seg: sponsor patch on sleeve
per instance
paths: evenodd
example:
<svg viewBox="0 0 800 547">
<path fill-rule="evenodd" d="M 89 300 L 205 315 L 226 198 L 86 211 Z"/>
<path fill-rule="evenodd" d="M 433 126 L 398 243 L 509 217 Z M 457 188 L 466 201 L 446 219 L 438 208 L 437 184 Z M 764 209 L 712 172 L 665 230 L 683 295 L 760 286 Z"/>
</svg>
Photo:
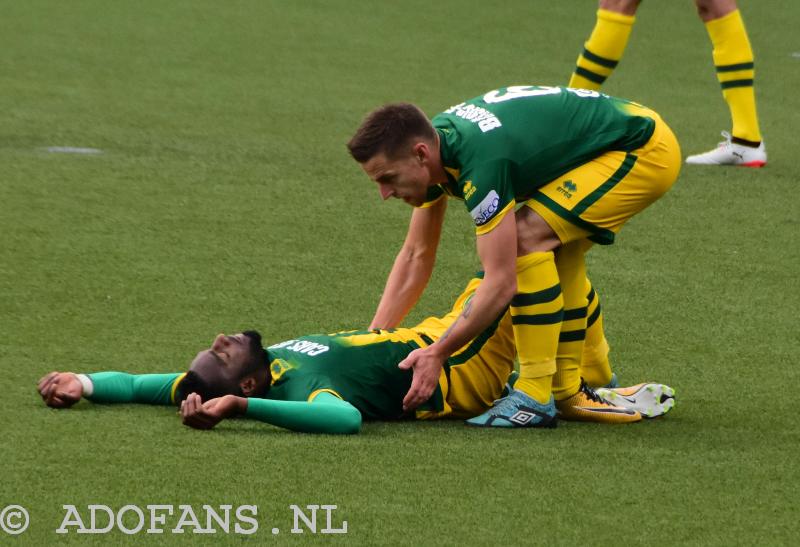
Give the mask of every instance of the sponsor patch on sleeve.
<svg viewBox="0 0 800 547">
<path fill-rule="evenodd" d="M 498 210 L 500 200 L 499 196 L 495 190 L 491 190 L 477 206 L 470 211 L 471 216 L 475 222 L 476 226 L 481 226 L 490 220 Z"/>
</svg>

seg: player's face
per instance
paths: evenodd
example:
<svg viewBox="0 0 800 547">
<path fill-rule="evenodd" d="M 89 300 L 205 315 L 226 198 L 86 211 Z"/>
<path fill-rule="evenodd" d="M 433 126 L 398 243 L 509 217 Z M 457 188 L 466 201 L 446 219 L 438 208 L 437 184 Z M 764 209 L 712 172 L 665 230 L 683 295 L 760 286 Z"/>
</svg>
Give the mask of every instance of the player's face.
<svg viewBox="0 0 800 547">
<path fill-rule="evenodd" d="M 231 336 L 220 333 L 214 340 L 209 350 L 200 351 L 190 365 L 190 370 L 197 370 L 210 383 L 221 386 L 237 386 L 247 363 L 251 359 L 249 341 L 244 334 L 240 333 Z"/>
<path fill-rule="evenodd" d="M 216 354 L 226 367 L 241 370 L 246 364 L 251 357 L 250 352 L 250 342 L 246 336 L 242 333 L 231 335 L 227 335 L 220 333 L 214 340 L 211 346 L 210 351 Z"/>
<path fill-rule="evenodd" d="M 391 197 L 400 199 L 414 206 L 421 206 L 425 201 L 427 190 L 431 183 L 431 176 L 423 157 L 414 152 L 409 155 L 390 160 L 384 153 L 380 153 L 361 165 L 362 168 L 369 177 L 378 184 L 381 197 L 385 200 Z"/>
</svg>

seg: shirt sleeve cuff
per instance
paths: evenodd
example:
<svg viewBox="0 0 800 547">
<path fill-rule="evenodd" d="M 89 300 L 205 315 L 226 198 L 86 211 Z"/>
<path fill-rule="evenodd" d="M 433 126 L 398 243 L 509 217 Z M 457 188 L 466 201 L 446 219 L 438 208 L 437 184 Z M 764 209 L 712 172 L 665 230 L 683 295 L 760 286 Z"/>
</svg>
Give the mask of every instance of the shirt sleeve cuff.
<svg viewBox="0 0 800 547">
<path fill-rule="evenodd" d="M 82 386 L 82 397 L 90 397 L 93 393 L 93 384 L 91 380 L 87 375 L 83 374 L 76 374 L 77 379 L 79 380 Z"/>
</svg>

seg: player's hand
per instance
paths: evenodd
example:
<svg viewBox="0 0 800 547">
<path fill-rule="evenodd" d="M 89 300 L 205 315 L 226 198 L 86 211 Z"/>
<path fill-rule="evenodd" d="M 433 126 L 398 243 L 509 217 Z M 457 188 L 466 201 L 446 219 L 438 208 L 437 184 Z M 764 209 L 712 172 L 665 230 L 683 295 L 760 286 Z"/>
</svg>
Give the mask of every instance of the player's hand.
<svg viewBox="0 0 800 547">
<path fill-rule="evenodd" d="M 406 412 L 414 410 L 430 398 L 438 384 L 440 373 L 447 356 L 441 356 L 433 345 L 426 348 L 414 350 L 397 366 L 404 370 L 413 369 L 413 377 L 411 386 L 403 401 L 403 410 Z"/>
<path fill-rule="evenodd" d="M 229 395 L 212 399 L 203 403 L 200 396 L 196 393 L 191 393 L 181 404 L 180 413 L 184 424 L 196 429 L 211 429 L 223 420 L 245 412 L 247 402 L 245 398 Z"/>
<path fill-rule="evenodd" d="M 50 407 L 55 408 L 69 408 L 81 399 L 83 392 L 83 387 L 76 374 L 69 372 L 58 372 L 54 371 L 41 378 L 38 383 L 37 389 L 45 404 Z"/>
</svg>

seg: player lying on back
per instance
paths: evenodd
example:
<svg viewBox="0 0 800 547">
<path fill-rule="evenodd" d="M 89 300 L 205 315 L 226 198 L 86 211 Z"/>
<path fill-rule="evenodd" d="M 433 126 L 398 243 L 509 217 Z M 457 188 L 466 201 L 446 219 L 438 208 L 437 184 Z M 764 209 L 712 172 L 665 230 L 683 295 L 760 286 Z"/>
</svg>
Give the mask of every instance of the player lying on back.
<svg viewBox="0 0 800 547">
<path fill-rule="evenodd" d="M 440 376 L 438 386 L 429 400 L 412 415 L 403 415 L 402 401 L 411 384 L 412 372 L 396 367 L 413 349 L 427 346 L 440 337 L 460 313 L 480 283 L 480 277 L 472 279 L 449 313 L 441 318 L 429 317 L 413 328 L 367 331 L 349 331 L 326 335 L 308 335 L 262 348 L 261 336 L 254 330 L 230 336 L 218 335 L 209 349 L 202 351 L 194 358 L 187 373 L 133 375 L 119 372 L 102 372 L 91 374 L 53 372 L 40 379 L 38 389 L 45 403 L 54 408 L 69 407 L 84 397 L 96 403 L 139 403 L 168 405 L 180 403 L 182 419 L 185 424 L 198 429 L 210 429 L 226 418 L 241 416 L 300 432 L 335 433 L 357 433 L 363 420 L 469 418 L 485 411 L 502 395 L 513 369 L 515 350 L 510 314 L 506 311 L 481 334 L 450 357 Z M 597 390 L 607 400 L 614 399 L 617 411 L 637 416 L 654 417 L 664 414 L 674 406 L 673 389 L 660 384 L 642 384 L 631 388 Z M 532 418 L 522 411 L 515 419 L 526 420 Z"/>
</svg>

